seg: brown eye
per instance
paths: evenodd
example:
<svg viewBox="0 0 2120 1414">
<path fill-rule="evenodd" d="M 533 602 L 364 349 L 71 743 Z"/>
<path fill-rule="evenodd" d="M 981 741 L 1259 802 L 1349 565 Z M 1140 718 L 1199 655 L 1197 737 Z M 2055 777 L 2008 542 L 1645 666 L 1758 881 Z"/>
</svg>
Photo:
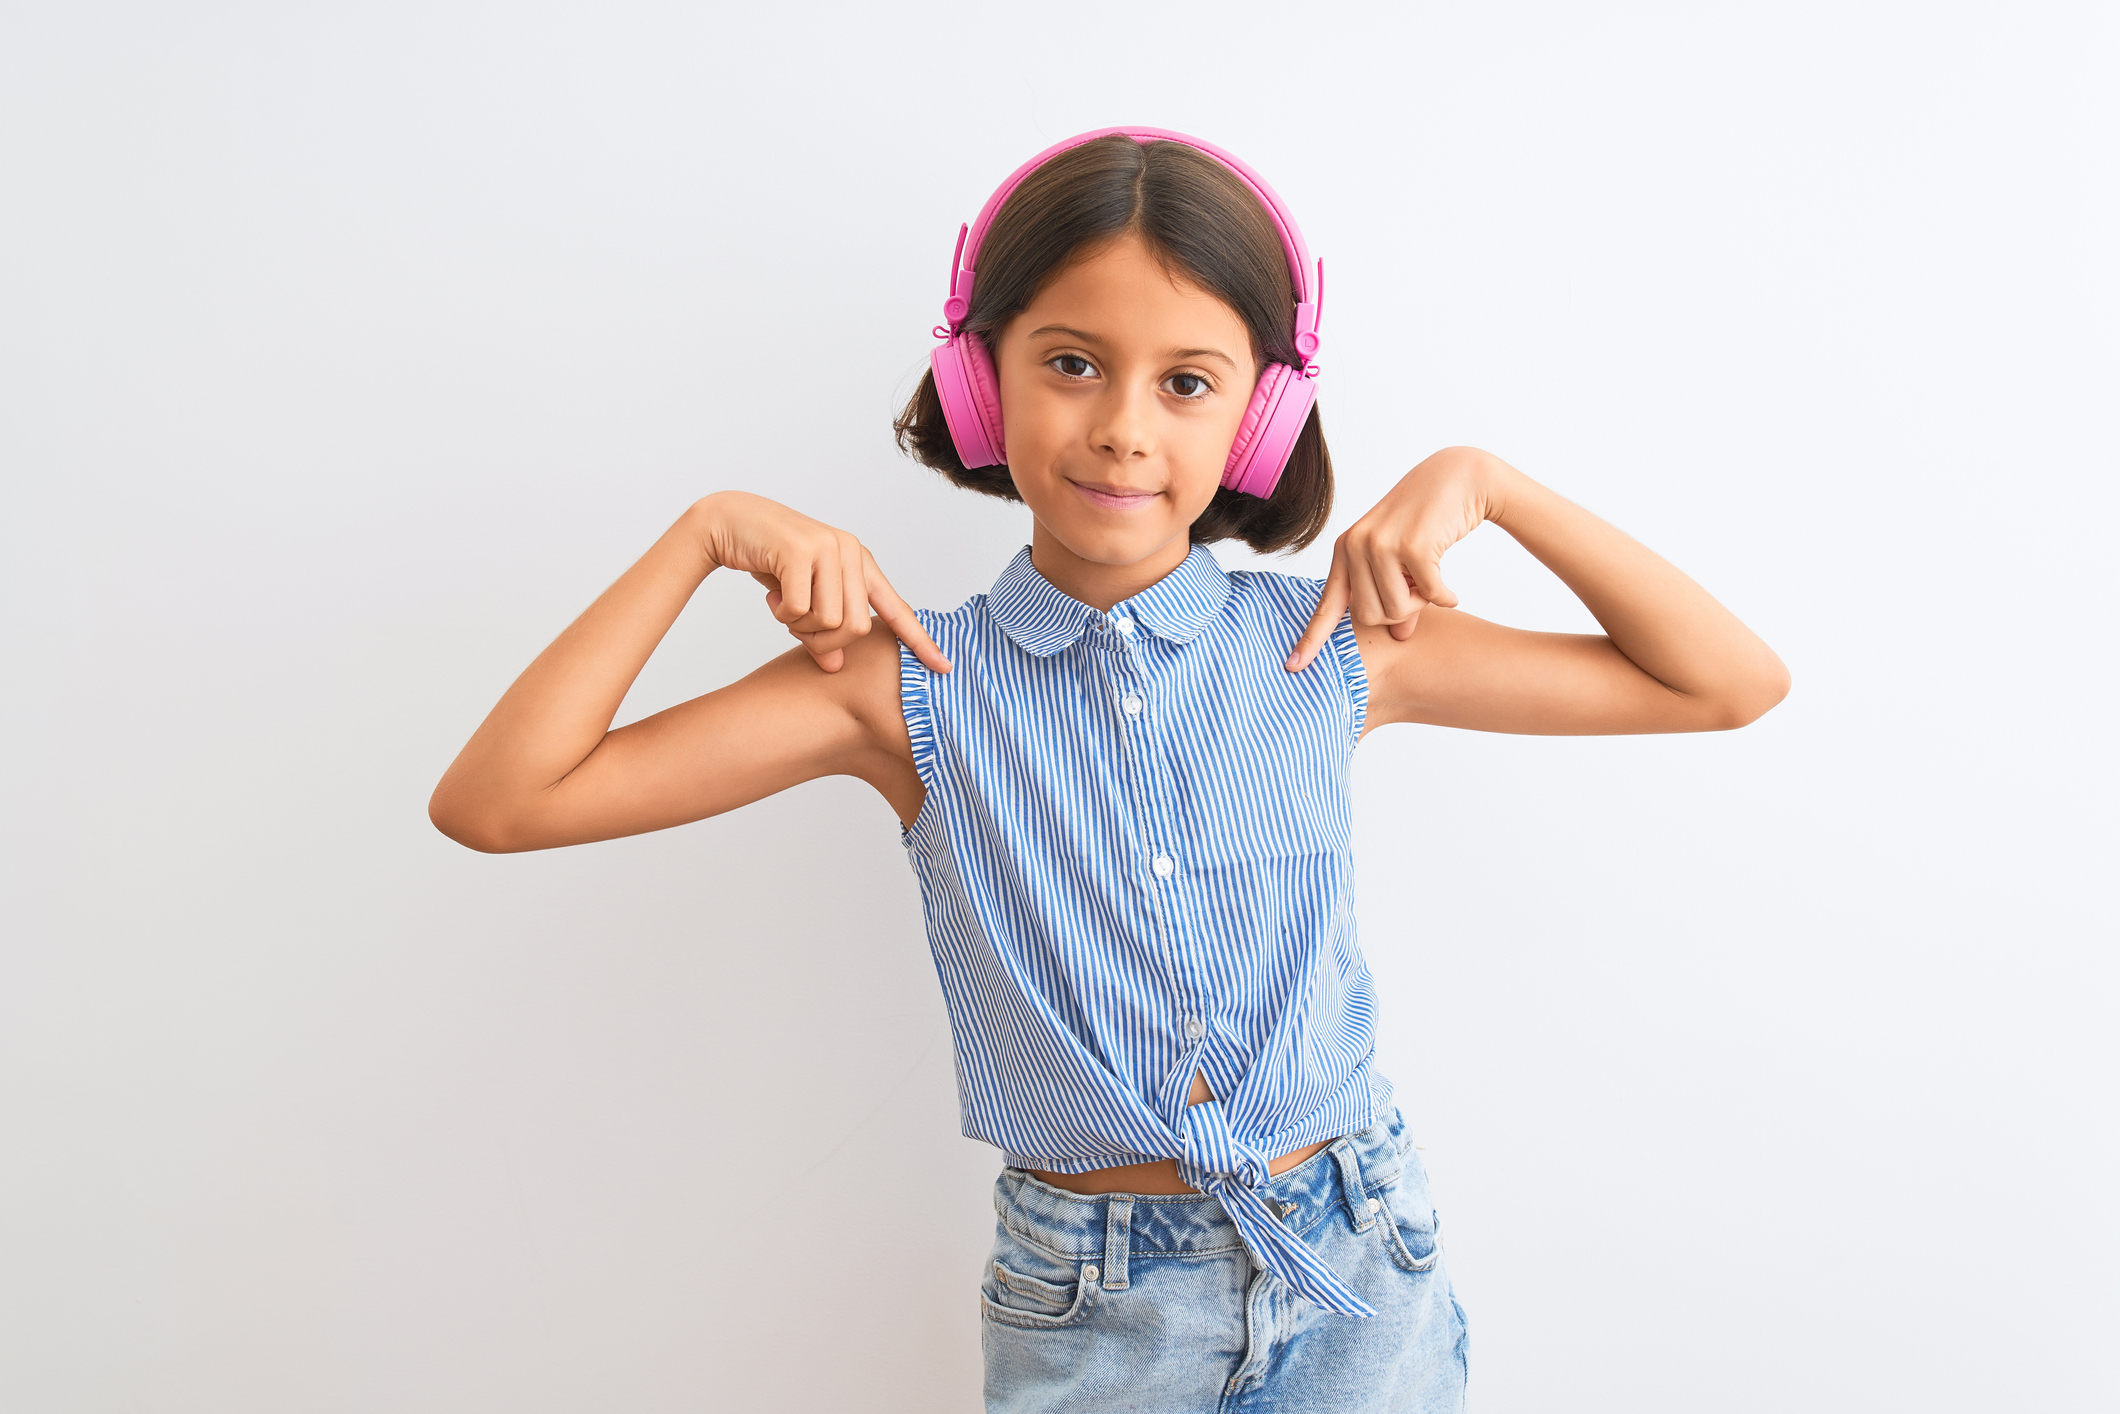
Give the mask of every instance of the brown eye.
<svg viewBox="0 0 2120 1414">
<path fill-rule="evenodd" d="M 1094 372 L 1093 366 L 1085 359 L 1079 356 L 1062 354 L 1049 361 L 1049 365 L 1066 378 L 1085 378 Z"/>
<path fill-rule="evenodd" d="M 1184 400 L 1195 400 L 1205 397 L 1211 390 L 1211 386 L 1205 378 L 1199 375 L 1187 373 L 1178 373 L 1166 380 L 1166 385 L 1172 393 Z"/>
</svg>

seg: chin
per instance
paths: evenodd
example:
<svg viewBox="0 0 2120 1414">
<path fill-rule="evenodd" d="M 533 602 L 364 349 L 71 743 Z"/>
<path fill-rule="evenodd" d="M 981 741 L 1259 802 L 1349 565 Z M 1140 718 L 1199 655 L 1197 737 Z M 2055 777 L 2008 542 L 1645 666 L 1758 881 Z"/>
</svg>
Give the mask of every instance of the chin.
<svg viewBox="0 0 2120 1414">
<path fill-rule="evenodd" d="M 1106 536 L 1080 539 L 1069 537 L 1063 539 L 1069 549 L 1085 561 L 1114 566 L 1131 565 L 1147 558 L 1169 543 L 1171 537 Z"/>
<path fill-rule="evenodd" d="M 1048 530 L 1073 554 L 1088 562 L 1117 566 L 1132 564 L 1150 556 L 1169 544 L 1173 538 L 1185 538 L 1188 529 L 1159 517 L 1155 525 L 1139 524 L 1120 526 L 1078 514 L 1062 517 L 1041 517 Z"/>
</svg>

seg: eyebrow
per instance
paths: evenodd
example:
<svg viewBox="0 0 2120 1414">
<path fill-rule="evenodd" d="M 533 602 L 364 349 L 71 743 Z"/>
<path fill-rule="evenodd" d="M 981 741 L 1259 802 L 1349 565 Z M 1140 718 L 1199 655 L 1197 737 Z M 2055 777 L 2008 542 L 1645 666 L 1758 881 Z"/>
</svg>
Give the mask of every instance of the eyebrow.
<svg viewBox="0 0 2120 1414">
<path fill-rule="evenodd" d="M 1107 341 L 1093 334 L 1068 326 L 1054 324 L 1039 327 L 1025 337 L 1029 340 L 1035 340 L 1050 334 L 1066 335 L 1082 343 L 1103 347 L 1107 345 Z M 1168 357 L 1180 359 L 1216 359 L 1233 369 L 1238 365 L 1228 355 L 1218 350 L 1209 348 L 1186 348 L 1169 351 Z"/>
</svg>

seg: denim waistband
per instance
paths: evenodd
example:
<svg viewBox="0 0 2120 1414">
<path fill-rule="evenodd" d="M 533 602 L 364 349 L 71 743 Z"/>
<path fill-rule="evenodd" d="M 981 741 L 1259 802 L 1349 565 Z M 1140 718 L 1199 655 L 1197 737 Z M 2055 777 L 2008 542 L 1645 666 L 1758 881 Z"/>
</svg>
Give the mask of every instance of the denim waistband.
<svg viewBox="0 0 2120 1414">
<path fill-rule="evenodd" d="M 996 1209 L 1002 1223 L 1020 1240 L 1037 1245 L 1063 1261 L 1101 1260 L 1100 1283 L 1107 1290 L 1126 1289 L 1128 1256 L 1196 1256 L 1244 1249 L 1244 1241 L 1218 1199 L 1210 1195 L 1078 1194 L 1051 1186 L 1018 1169 L 1007 1169 L 996 1186 Z M 1308 1232 L 1335 1207 L 1345 1207 L 1357 1230 L 1366 1230 L 1373 1218 L 1367 1196 L 1399 1178 L 1410 1139 L 1401 1116 L 1394 1112 L 1388 1120 L 1338 1140 L 1297 1166 L 1270 1179 L 1261 1194 L 1295 1233 Z"/>
</svg>

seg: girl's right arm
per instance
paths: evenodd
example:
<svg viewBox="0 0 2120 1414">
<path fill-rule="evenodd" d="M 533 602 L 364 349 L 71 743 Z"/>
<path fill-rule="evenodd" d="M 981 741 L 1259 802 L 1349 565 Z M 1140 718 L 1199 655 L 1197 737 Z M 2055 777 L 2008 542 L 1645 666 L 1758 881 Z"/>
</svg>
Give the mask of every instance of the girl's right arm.
<svg viewBox="0 0 2120 1414">
<path fill-rule="evenodd" d="M 430 802 L 430 818 L 444 835 L 486 853 L 524 851 L 643 833 L 718 814 L 816 777 L 848 773 L 875 785 L 905 821 L 914 818 L 923 795 L 900 710 L 897 644 L 887 635 L 870 635 L 871 610 L 934 671 L 950 666 L 856 538 L 761 497 L 724 491 L 697 502 L 526 669 L 494 708 L 442 778 Z M 746 571 L 768 587 L 767 605 L 803 644 L 736 683 L 613 731 L 609 725 L 641 668 L 705 576 L 722 567 Z"/>
</svg>

